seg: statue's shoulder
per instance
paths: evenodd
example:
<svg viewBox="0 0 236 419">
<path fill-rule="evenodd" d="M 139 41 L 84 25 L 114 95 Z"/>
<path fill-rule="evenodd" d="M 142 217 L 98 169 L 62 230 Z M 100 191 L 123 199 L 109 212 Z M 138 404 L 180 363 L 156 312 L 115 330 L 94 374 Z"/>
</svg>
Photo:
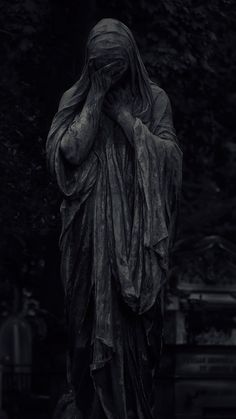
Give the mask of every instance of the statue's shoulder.
<svg viewBox="0 0 236 419">
<path fill-rule="evenodd" d="M 170 109 L 171 111 L 171 106 L 169 98 L 167 94 L 164 89 L 160 88 L 158 85 L 153 82 L 151 82 L 151 88 L 153 96 L 153 112 L 162 112 L 166 110 L 166 109 Z"/>
<path fill-rule="evenodd" d="M 152 81 L 151 80 L 150 84 L 153 96 L 153 100 L 155 101 L 160 100 L 166 102 L 170 101 L 169 100 L 168 96 L 164 89 L 160 87 L 155 83 Z"/>
</svg>

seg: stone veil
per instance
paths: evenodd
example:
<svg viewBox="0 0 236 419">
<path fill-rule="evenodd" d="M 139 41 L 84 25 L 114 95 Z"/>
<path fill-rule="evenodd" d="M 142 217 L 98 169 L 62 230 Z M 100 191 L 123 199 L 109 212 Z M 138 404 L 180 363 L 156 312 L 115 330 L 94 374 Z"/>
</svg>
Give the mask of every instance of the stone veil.
<svg viewBox="0 0 236 419">
<path fill-rule="evenodd" d="M 48 136 L 46 147 L 49 168 L 63 196 L 61 208 L 62 228 L 60 239 L 61 259 L 61 275 L 65 292 L 65 307 L 68 330 L 68 377 L 74 392 L 79 418 L 128 419 L 152 419 L 152 399 L 153 375 L 158 364 L 161 345 L 161 317 L 159 294 L 167 278 L 168 266 L 168 254 L 174 238 L 181 183 L 182 153 L 177 142 L 172 119 L 171 106 L 166 92 L 150 80 L 131 32 L 123 23 L 113 19 L 102 19 L 91 31 L 88 39 L 85 63 L 80 79 L 63 95 Z M 89 64 L 92 55 L 107 53 L 107 49 L 115 49 L 129 62 L 130 88 L 133 94 L 132 107 L 133 121 L 131 142 L 120 126 L 102 111 L 94 142 L 85 159 L 79 165 L 71 164 L 62 153 L 61 142 L 64 137 L 74 135 L 73 126 L 84 105 L 90 87 Z M 86 137 L 79 140 L 86 141 Z"/>
</svg>

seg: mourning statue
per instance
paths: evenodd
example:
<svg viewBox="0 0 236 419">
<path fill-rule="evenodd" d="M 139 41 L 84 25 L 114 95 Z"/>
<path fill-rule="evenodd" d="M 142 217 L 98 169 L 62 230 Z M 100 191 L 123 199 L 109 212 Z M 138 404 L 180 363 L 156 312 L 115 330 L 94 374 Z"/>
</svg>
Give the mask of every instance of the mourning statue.
<svg viewBox="0 0 236 419">
<path fill-rule="evenodd" d="M 169 254 L 174 238 L 181 182 L 181 165 L 182 153 L 177 142 L 172 120 L 171 106 L 166 92 L 149 79 L 131 31 L 118 20 L 107 18 L 98 22 L 89 33 L 86 49 L 85 62 L 80 79 L 63 94 L 47 139 L 46 149 L 49 168 L 63 196 L 61 208 L 62 229 L 59 242 L 61 251 L 61 274 L 65 295 L 65 314 L 68 333 L 67 376 L 77 412 L 70 418 L 95 419 L 153 419 L 153 385 L 162 345 L 162 316 L 160 304 L 160 293 L 167 278 Z"/>
</svg>

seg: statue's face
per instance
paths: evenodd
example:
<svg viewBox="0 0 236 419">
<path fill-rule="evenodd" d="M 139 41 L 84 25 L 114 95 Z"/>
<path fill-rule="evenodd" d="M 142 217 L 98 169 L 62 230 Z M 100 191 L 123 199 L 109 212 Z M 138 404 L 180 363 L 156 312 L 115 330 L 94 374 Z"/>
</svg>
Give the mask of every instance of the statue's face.
<svg viewBox="0 0 236 419">
<path fill-rule="evenodd" d="M 102 55 L 91 59 L 89 63 L 89 67 L 91 71 L 96 71 L 105 66 L 112 63 L 116 62 L 123 68 L 123 72 L 124 72 L 128 69 L 128 65 L 127 61 L 123 58 L 119 56 L 111 55 Z"/>
<path fill-rule="evenodd" d="M 108 44 L 104 42 L 97 42 L 91 46 L 90 45 L 89 52 L 89 61 L 88 59 L 89 71 L 92 73 L 108 65 L 113 63 L 117 63 L 118 67 L 122 69 L 120 71 L 121 77 L 127 71 L 129 66 L 127 57 L 123 48 L 113 44 L 110 40 Z"/>
</svg>

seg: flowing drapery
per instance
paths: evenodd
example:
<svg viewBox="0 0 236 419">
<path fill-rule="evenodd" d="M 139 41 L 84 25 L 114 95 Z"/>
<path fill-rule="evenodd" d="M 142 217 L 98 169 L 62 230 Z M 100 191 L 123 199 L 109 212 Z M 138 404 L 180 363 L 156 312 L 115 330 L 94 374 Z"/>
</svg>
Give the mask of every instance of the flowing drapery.
<svg viewBox="0 0 236 419">
<path fill-rule="evenodd" d="M 62 153 L 60 146 L 63 136 L 67 133 L 76 113 L 80 111 L 89 84 L 87 76 L 86 64 L 81 79 L 63 97 L 49 134 L 47 144 L 47 156 L 50 169 L 64 197 L 61 207 L 62 227 L 60 241 L 61 253 L 61 273 L 65 291 L 66 313 L 68 323 L 72 380 L 80 402 L 81 393 L 77 375 L 82 373 L 81 367 L 75 372 L 76 351 L 82 354 L 84 348 L 91 348 L 88 363 L 98 399 L 107 418 L 152 418 L 147 398 L 148 388 L 145 384 L 145 368 L 155 365 L 155 347 L 156 307 L 159 293 L 167 278 L 169 250 L 173 240 L 181 181 L 181 151 L 176 141 L 169 100 L 165 92 L 149 80 L 131 34 L 125 29 L 123 36 L 126 43 L 125 47 L 133 67 L 133 80 L 138 83 L 142 105 L 137 103 L 133 128 L 132 141 L 128 140 L 119 126 L 102 113 L 99 128 L 93 146 L 84 162 L 78 166 L 68 163 Z M 116 25 L 106 20 L 91 33 L 91 39 L 108 31 L 109 26 L 114 33 Z M 82 412 L 86 412 L 86 407 L 81 407 Z M 141 365 L 142 374 L 138 371 Z"/>
</svg>

